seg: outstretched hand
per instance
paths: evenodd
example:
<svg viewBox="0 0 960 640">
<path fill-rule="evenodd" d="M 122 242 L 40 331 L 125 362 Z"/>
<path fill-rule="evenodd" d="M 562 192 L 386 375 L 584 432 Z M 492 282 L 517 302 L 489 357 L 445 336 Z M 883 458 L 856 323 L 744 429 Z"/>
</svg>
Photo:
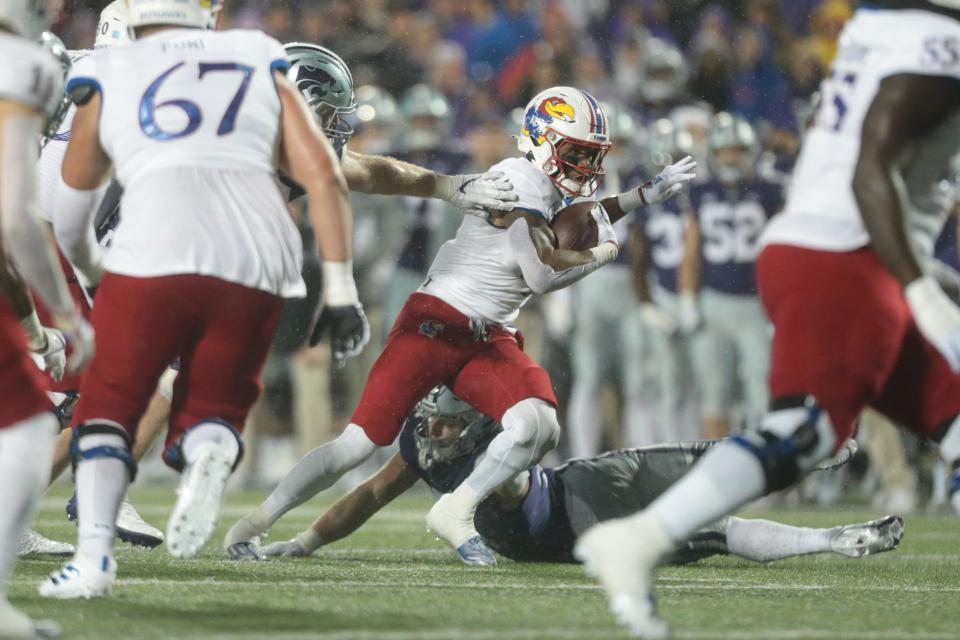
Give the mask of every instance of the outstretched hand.
<svg viewBox="0 0 960 640">
<path fill-rule="evenodd" d="M 451 176 L 443 176 L 446 180 L 441 198 L 449 202 L 465 213 L 487 219 L 492 212 L 512 211 L 518 198 L 511 182 L 502 171 L 490 171 L 482 174 L 471 174 Z"/>
<path fill-rule="evenodd" d="M 690 156 L 686 156 L 681 160 L 666 167 L 651 180 L 640 187 L 640 193 L 644 204 L 655 204 L 663 202 L 682 191 L 686 184 L 697 176 L 693 172 L 698 163 Z"/>
</svg>

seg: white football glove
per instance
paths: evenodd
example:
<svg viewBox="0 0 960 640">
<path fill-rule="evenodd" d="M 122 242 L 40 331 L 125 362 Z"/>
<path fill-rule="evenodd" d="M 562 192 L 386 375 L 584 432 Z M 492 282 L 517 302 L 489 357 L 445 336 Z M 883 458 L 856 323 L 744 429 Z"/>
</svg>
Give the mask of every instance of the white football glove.
<svg viewBox="0 0 960 640">
<path fill-rule="evenodd" d="M 693 170 L 698 164 L 691 156 L 687 156 L 679 161 L 666 167 L 651 180 L 640 187 L 640 194 L 644 204 L 655 204 L 660 203 L 672 197 L 681 191 L 687 183 L 695 178 Z"/>
<path fill-rule="evenodd" d="M 73 375 L 85 369 L 94 355 L 94 329 L 78 311 L 74 311 L 70 316 L 55 318 L 54 323 L 66 340 L 71 349 L 71 353 L 66 363 L 66 370 Z"/>
<path fill-rule="evenodd" d="M 933 277 L 925 276 L 913 281 L 904 288 L 904 296 L 921 334 L 941 353 L 954 373 L 960 373 L 960 308 L 949 299 Z"/>
<path fill-rule="evenodd" d="M 639 311 L 641 323 L 646 326 L 656 331 L 671 335 L 677 331 L 677 323 L 670 315 L 663 311 L 655 304 L 650 301 L 645 303 L 641 303 Z"/>
<path fill-rule="evenodd" d="M 698 307 L 696 294 L 690 291 L 685 291 L 680 293 L 678 297 L 677 318 L 676 324 L 679 331 L 685 334 L 691 334 L 697 331 L 702 325 L 703 319 Z"/>
<path fill-rule="evenodd" d="M 485 173 L 449 176 L 437 175 L 434 196 L 450 203 L 465 213 L 483 218 L 488 220 L 491 211 L 512 211 L 518 198 L 512 184 L 502 171 L 490 171 Z"/>
<path fill-rule="evenodd" d="M 45 348 L 33 352 L 43 358 L 46 370 L 48 371 L 55 382 L 60 382 L 64 374 L 67 362 L 66 353 L 66 339 L 63 334 L 59 330 L 48 327 L 41 327 L 45 337 Z"/>
<path fill-rule="evenodd" d="M 260 549 L 260 553 L 266 557 L 309 557 L 317 547 L 312 548 L 301 539 L 302 534 L 290 540 L 275 542 L 265 546 Z"/>
</svg>

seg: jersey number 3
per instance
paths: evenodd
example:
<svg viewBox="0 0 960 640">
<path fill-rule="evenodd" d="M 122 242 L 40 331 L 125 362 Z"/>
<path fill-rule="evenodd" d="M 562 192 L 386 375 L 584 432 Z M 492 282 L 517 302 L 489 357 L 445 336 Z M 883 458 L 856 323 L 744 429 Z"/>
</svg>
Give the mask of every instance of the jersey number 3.
<svg viewBox="0 0 960 640">
<path fill-rule="evenodd" d="M 147 89 L 140 102 L 139 109 L 139 119 L 140 127 L 147 136 L 156 140 L 165 141 L 173 140 L 187 136 L 195 132 L 201 125 L 203 117 L 200 107 L 194 102 L 184 99 L 174 99 L 159 103 L 156 102 L 156 95 L 167 78 L 187 63 L 180 62 L 161 74 Z M 229 134 L 235 129 L 238 112 L 247 92 L 254 68 L 250 66 L 234 63 L 199 63 L 198 80 L 202 80 L 207 73 L 218 72 L 237 72 L 242 74 L 242 79 L 218 126 L 217 135 L 222 136 Z M 186 126 L 179 131 L 165 131 L 156 121 L 156 111 L 167 108 L 178 108 L 187 116 Z"/>
</svg>

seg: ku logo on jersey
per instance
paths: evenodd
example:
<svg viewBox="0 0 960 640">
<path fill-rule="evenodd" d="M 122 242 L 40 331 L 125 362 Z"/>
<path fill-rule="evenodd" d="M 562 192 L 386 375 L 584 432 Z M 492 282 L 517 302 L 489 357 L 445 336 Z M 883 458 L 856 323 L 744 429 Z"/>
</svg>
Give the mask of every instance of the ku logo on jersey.
<svg viewBox="0 0 960 640">
<path fill-rule="evenodd" d="M 533 138 L 538 145 L 544 142 L 547 127 L 557 120 L 569 123 L 575 122 L 575 112 L 573 106 L 567 103 L 562 97 L 547 97 L 537 107 L 528 109 L 524 119 L 523 135 Z"/>
<path fill-rule="evenodd" d="M 442 332 L 446 325 L 445 323 L 437 320 L 428 320 L 421 324 L 418 331 L 420 334 L 432 339 L 437 337 Z"/>
</svg>

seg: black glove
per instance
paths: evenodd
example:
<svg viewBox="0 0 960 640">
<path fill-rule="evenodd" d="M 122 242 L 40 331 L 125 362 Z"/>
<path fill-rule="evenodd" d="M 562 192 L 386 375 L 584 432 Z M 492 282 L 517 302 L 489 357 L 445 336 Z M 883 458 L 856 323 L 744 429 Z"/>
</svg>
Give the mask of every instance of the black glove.
<svg viewBox="0 0 960 640">
<path fill-rule="evenodd" d="M 359 354 L 370 339 L 370 329 L 368 321 L 364 313 L 362 304 L 339 306 L 323 306 L 318 317 L 309 341 L 310 346 L 316 346 L 321 340 L 325 333 L 329 331 L 334 358 L 339 362 Z"/>
</svg>

